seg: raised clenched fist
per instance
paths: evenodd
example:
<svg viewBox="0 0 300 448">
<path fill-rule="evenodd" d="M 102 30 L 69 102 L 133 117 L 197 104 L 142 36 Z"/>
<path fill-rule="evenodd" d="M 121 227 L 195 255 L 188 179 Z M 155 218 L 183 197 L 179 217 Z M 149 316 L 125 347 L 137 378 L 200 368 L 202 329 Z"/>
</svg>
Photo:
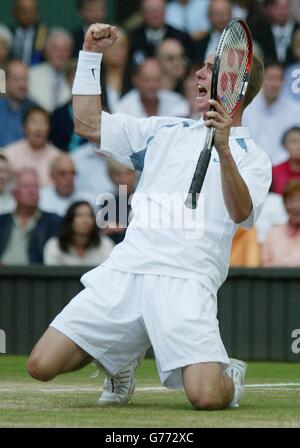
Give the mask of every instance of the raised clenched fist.
<svg viewBox="0 0 300 448">
<path fill-rule="evenodd" d="M 86 33 L 83 48 L 84 51 L 96 52 L 101 53 L 107 48 L 113 45 L 116 40 L 118 33 L 117 28 L 108 24 L 103 24 L 98 23 L 91 25 Z"/>
</svg>

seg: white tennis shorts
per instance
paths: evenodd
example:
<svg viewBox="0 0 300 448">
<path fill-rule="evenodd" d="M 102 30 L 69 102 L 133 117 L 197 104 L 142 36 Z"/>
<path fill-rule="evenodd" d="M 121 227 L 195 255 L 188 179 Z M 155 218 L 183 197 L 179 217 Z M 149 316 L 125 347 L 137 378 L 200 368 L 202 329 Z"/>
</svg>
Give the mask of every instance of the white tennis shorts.
<svg viewBox="0 0 300 448">
<path fill-rule="evenodd" d="M 220 336 L 217 315 L 217 299 L 213 294 L 196 280 L 154 275 L 143 275 L 123 272 L 100 266 L 81 277 L 85 289 L 74 298 L 50 324 L 69 338 L 95 359 L 99 361 L 110 374 L 115 375 L 132 361 L 140 356 L 152 345 L 155 354 L 160 380 L 167 387 L 177 389 L 182 387 L 182 368 L 189 365 L 206 362 L 230 363 Z"/>
</svg>

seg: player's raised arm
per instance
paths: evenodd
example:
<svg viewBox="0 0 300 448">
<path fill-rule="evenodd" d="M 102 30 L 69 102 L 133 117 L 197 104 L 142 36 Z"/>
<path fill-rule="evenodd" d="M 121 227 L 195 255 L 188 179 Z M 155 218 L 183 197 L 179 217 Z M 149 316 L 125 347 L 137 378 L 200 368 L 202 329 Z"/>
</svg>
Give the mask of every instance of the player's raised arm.
<svg viewBox="0 0 300 448">
<path fill-rule="evenodd" d="M 215 128 L 214 141 L 214 145 L 219 155 L 221 170 L 221 177 L 223 197 L 229 215 L 235 223 L 240 224 L 250 216 L 253 206 L 250 194 L 247 186 L 240 173 L 232 156 L 229 145 L 229 137 L 230 131 L 233 121 L 229 114 L 221 103 L 214 100 L 210 100 L 210 104 L 214 107 L 214 111 L 208 111 L 205 115 L 205 126 Z M 240 116 L 239 112 L 235 118 L 235 125 L 240 125 Z"/>
<path fill-rule="evenodd" d="M 77 69 L 72 92 L 73 96 L 74 123 L 76 133 L 82 137 L 95 142 L 99 143 L 100 139 L 101 123 L 101 114 L 102 110 L 101 101 L 100 69 L 101 65 L 102 55 L 105 49 L 113 45 L 117 37 L 117 28 L 107 24 L 97 24 L 91 25 L 86 33 L 83 49 L 79 54 Z"/>
</svg>

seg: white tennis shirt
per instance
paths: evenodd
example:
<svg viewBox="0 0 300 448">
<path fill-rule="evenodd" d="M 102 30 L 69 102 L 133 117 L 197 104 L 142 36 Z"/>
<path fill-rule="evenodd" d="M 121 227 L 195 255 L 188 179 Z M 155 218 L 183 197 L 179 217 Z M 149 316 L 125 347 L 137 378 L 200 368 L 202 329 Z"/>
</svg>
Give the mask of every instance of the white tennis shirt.
<svg viewBox="0 0 300 448">
<path fill-rule="evenodd" d="M 138 119 L 122 114 L 110 115 L 103 112 L 101 128 L 101 146 L 98 150 L 109 154 L 128 166 L 142 170 L 142 174 L 132 201 L 133 217 L 123 242 L 114 248 L 109 258 L 104 265 L 113 269 L 131 273 L 161 275 L 197 279 L 215 294 L 227 276 L 232 239 L 237 227 L 229 216 L 224 203 L 221 185 L 221 175 L 218 154 L 214 148 L 197 210 L 192 212 L 183 205 L 188 192 L 200 152 L 203 147 L 207 129 L 202 119 L 197 121 L 191 119 L 156 117 L 145 119 Z M 239 171 L 248 187 L 253 203 L 253 210 L 251 215 L 242 225 L 246 227 L 252 227 L 260 214 L 271 183 L 271 164 L 267 155 L 257 147 L 250 137 L 248 129 L 244 127 L 232 128 L 229 142 L 231 151 Z M 97 268 L 84 276 L 86 280 L 97 279 Z"/>
</svg>

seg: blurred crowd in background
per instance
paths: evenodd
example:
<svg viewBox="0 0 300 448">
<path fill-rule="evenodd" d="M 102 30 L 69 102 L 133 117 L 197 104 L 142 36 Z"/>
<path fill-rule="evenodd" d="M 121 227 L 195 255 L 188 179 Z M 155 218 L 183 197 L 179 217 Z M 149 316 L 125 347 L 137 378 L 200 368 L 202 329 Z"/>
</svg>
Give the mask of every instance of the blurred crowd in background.
<svg viewBox="0 0 300 448">
<path fill-rule="evenodd" d="M 78 0 L 77 5 L 83 26 L 71 32 L 59 27 L 50 28 L 39 20 L 39 2 L 35 0 L 14 0 L 12 4 L 11 23 L 0 23 L 0 68 L 6 72 L 6 94 L 0 96 L 0 265 L 24 265 L 32 263 L 43 263 L 49 265 L 97 265 L 107 258 L 114 245 L 122 241 L 128 223 L 121 220 L 116 212 L 115 222 L 110 222 L 106 229 L 100 230 L 96 220 L 96 199 L 102 192 L 115 195 L 117 204 L 128 199 L 135 189 L 139 174 L 95 151 L 93 145 L 83 140 L 74 132 L 71 90 L 76 69 L 76 59 L 83 43 L 85 32 L 93 22 L 106 22 L 108 0 Z M 225 25 L 231 17 L 241 17 L 247 21 L 254 39 L 255 52 L 265 62 L 265 77 L 262 91 L 245 112 L 243 125 L 248 126 L 252 137 L 258 146 L 269 154 L 273 167 L 273 182 L 264 210 L 255 228 L 250 230 L 239 228 L 234 238 L 230 266 L 300 266 L 300 0 L 141 0 L 139 8 L 124 24 L 118 24 L 119 34 L 116 44 L 105 52 L 101 71 L 102 101 L 104 109 L 111 113 L 122 112 L 139 118 L 156 115 L 201 118 L 195 100 L 197 93 L 195 74 L 207 56 L 216 48 Z M 119 185 L 125 185 L 126 189 L 119 191 Z"/>
</svg>

